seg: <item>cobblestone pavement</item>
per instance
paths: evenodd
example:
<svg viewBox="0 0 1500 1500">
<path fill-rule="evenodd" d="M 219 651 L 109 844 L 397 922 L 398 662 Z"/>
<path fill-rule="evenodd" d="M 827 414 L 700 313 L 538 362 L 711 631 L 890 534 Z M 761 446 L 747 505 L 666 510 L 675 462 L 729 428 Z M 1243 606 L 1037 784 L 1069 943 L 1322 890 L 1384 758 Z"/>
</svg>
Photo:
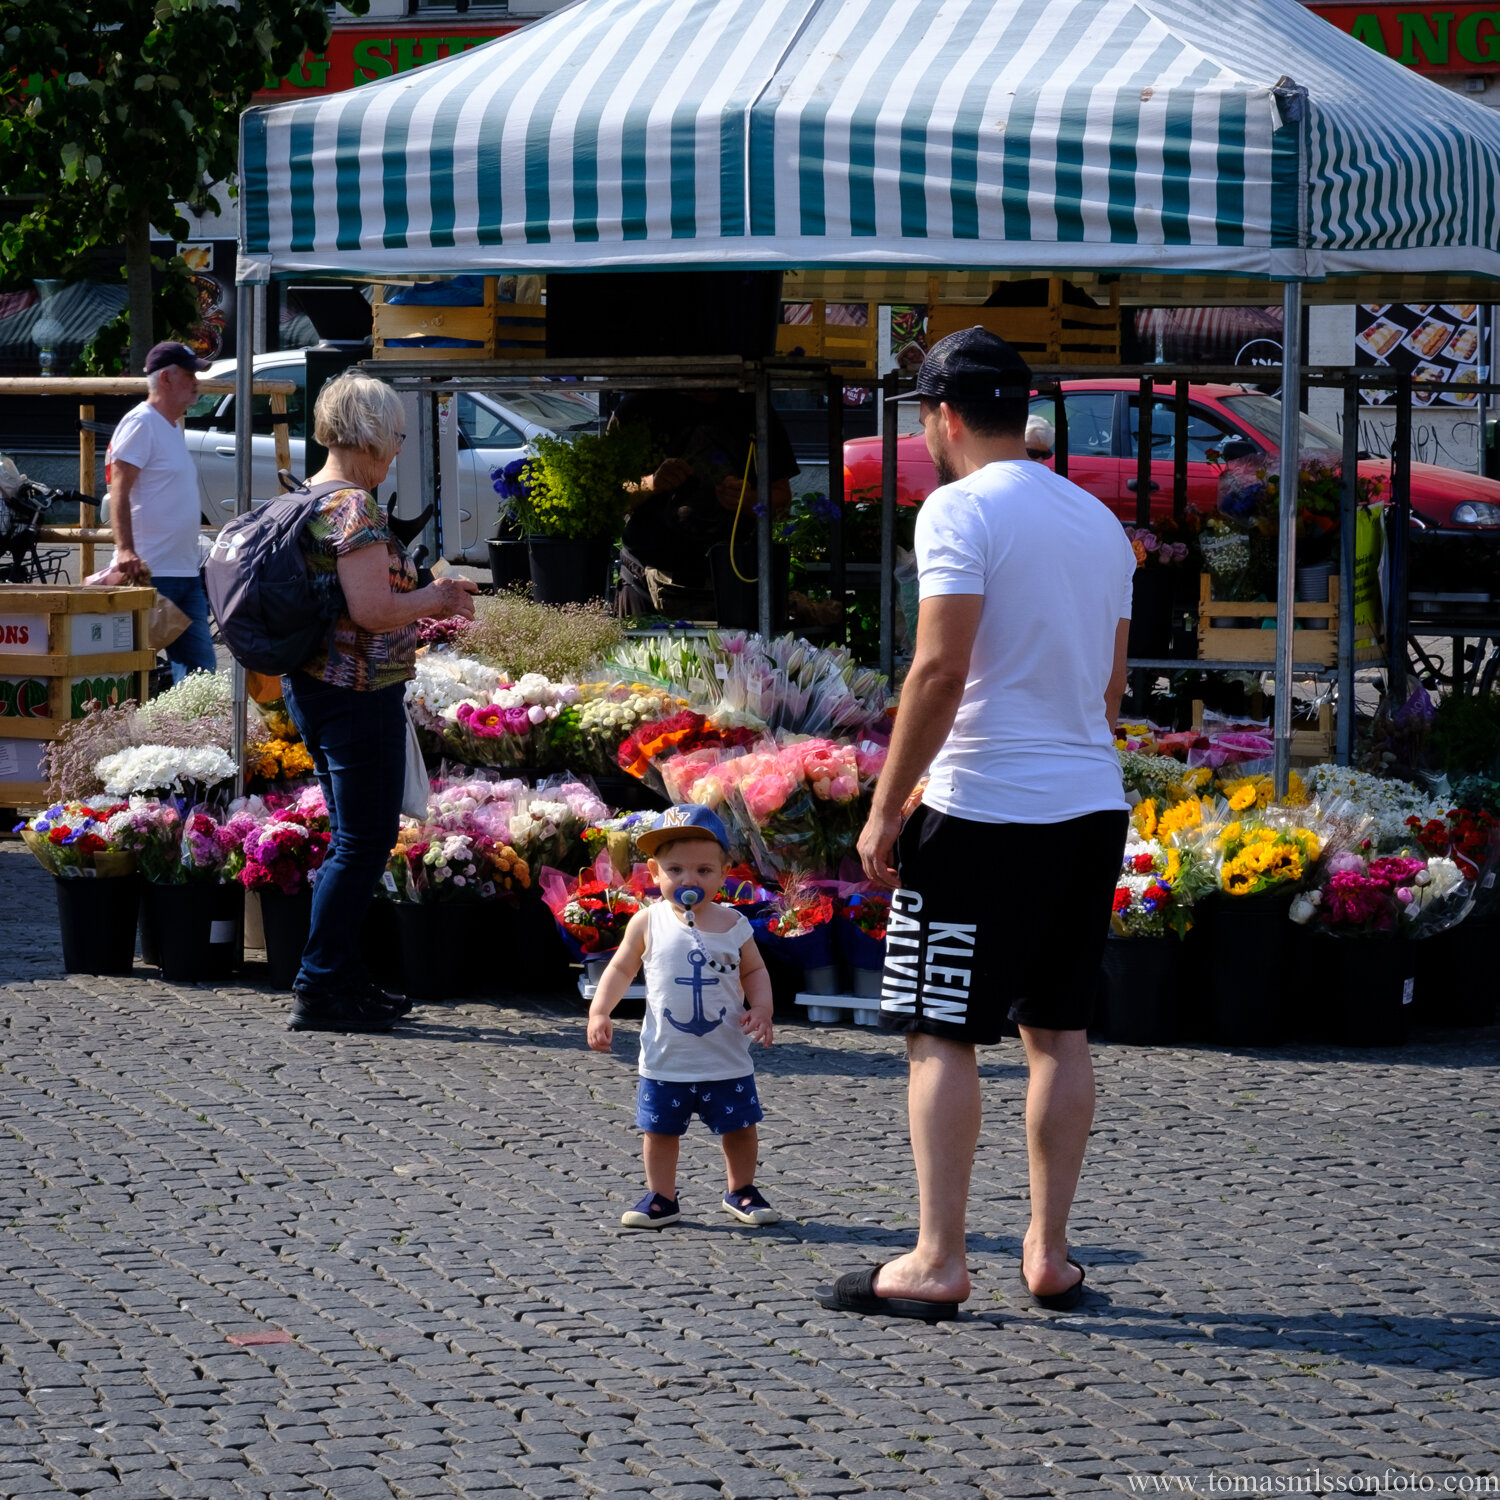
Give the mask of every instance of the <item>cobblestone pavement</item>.
<svg viewBox="0 0 1500 1500">
<path fill-rule="evenodd" d="M 714 1141 L 698 1129 L 683 1149 L 684 1225 L 658 1234 L 620 1231 L 617 1215 L 640 1194 L 631 1057 L 586 1051 L 581 1006 L 560 1001 L 419 1008 L 415 1025 L 391 1037 L 342 1039 L 281 1030 L 285 1000 L 250 986 L 215 991 L 128 980 L 60 979 L 51 892 L 24 852 L 0 849 L 5 942 L 0 963 L 0 1493 L 143 1497 L 659 1496 L 666 1500 L 852 1495 L 1029 1496 L 1159 1492 L 1151 1476 L 1288 1486 L 1375 1480 L 1467 1488 L 1500 1471 L 1500 1207 L 1496 1031 L 1429 1037 L 1397 1053 L 1098 1049 L 1101 1108 L 1075 1220 L 1076 1249 L 1097 1291 L 1072 1315 L 1046 1315 L 1017 1295 L 1025 1180 L 1017 1044 L 985 1053 L 987 1109 L 971 1227 L 976 1293 L 962 1322 L 935 1326 L 827 1314 L 809 1294 L 837 1274 L 908 1246 L 914 1227 L 898 1045 L 878 1034 L 787 1025 L 765 1066 L 764 1186 L 793 1220 L 755 1232 L 725 1218 Z M 230 1336 L 275 1331 L 291 1341 L 241 1347 Z"/>
</svg>

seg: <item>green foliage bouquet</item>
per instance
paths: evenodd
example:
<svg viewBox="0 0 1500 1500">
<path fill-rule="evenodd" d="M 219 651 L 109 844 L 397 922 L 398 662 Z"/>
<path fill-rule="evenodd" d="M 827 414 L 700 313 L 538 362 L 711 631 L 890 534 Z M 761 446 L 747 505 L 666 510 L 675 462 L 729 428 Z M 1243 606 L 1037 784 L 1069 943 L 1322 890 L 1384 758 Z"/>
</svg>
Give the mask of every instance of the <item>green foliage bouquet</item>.
<svg viewBox="0 0 1500 1500">
<path fill-rule="evenodd" d="M 538 436 L 532 443 L 533 453 L 517 478 L 509 481 L 504 492 L 511 504 L 511 513 L 525 534 L 575 541 L 613 541 L 619 536 L 628 507 L 627 484 L 636 485 L 652 466 L 651 438 L 644 425 L 614 426 L 602 434 L 584 432 L 571 437 Z"/>
</svg>

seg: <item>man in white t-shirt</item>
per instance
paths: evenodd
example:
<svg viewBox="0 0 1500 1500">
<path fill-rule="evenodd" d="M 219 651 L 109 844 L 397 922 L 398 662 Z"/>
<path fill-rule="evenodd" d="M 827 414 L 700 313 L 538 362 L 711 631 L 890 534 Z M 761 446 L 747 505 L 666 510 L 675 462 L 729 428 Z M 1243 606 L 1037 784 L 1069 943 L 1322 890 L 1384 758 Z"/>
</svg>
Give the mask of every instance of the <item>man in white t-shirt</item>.
<svg viewBox="0 0 1500 1500">
<path fill-rule="evenodd" d="M 189 627 L 165 649 L 176 679 L 193 670 L 216 671 L 216 658 L 208 623 L 208 608 L 200 574 L 199 539 L 202 516 L 197 472 L 185 441 L 181 420 L 198 395 L 198 373 L 210 367 L 179 342 L 155 344 L 145 359 L 148 398 L 125 414 L 112 434 L 107 456 L 111 520 L 116 541 L 115 564 L 129 581 L 149 572 L 151 585 L 189 615 Z"/>
<path fill-rule="evenodd" d="M 917 377 L 923 427 L 941 484 L 924 503 L 915 526 L 920 601 L 915 658 L 904 685 L 890 752 L 859 847 L 866 874 L 893 889 L 882 997 L 882 1024 L 908 1035 L 910 1128 L 920 1193 L 917 1249 L 876 1269 L 846 1274 L 820 1298 L 829 1308 L 931 1319 L 953 1317 L 971 1290 L 964 1245 L 966 1208 L 981 1112 L 975 1046 L 1000 1041 L 1007 1020 L 1019 1028 L 1029 1067 L 1027 1129 L 1032 1209 L 1020 1271 L 1039 1304 L 1061 1310 L 1082 1300 L 1083 1269 L 1069 1258 L 1066 1227 L 1092 1120 L 1094 1083 L 1086 1036 L 1128 827 L 1128 810 L 1111 732 L 1126 682 L 1126 642 L 1135 559 L 1118 521 L 1101 502 L 1026 455 L 1030 369 L 1006 342 L 976 326 L 934 344 Z M 903 806 L 930 767 L 922 803 L 903 826 Z"/>
</svg>

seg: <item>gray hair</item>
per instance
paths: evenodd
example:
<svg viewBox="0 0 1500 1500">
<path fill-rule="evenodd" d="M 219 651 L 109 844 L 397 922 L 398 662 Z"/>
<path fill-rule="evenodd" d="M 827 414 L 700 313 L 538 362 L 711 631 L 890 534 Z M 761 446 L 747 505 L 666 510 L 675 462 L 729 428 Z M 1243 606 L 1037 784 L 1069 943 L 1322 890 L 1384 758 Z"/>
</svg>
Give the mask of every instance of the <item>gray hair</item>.
<svg viewBox="0 0 1500 1500">
<path fill-rule="evenodd" d="M 317 398 L 314 409 L 314 438 L 323 447 L 359 450 L 376 457 L 384 457 L 396 449 L 405 424 L 405 412 L 400 398 L 390 386 L 377 379 L 351 370 L 324 385 Z"/>
<path fill-rule="evenodd" d="M 145 377 L 148 394 L 156 394 L 159 388 L 162 371 L 163 370 L 160 369 L 147 373 Z"/>
<path fill-rule="evenodd" d="M 1032 414 L 1027 421 L 1025 432 L 1025 444 L 1028 450 L 1045 451 L 1050 452 L 1055 443 L 1055 428 L 1052 422 L 1038 414 Z"/>
</svg>

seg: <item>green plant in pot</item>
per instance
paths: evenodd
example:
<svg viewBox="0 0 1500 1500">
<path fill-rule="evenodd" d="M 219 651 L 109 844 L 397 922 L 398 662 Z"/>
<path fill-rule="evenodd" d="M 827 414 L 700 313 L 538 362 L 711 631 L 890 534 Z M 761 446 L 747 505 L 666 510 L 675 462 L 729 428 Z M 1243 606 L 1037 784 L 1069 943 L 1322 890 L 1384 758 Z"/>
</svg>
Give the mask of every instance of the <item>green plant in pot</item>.
<svg viewBox="0 0 1500 1500">
<path fill-rule="evenodd" d="M 495 487 L 530 545 L 533 594 L 542 603 L 582 602 L 602 595 L 629 504 L 628 483 L 634 483 L 651 468 L 651 438 L 644 426 L 614 426 L 602 434 L 583 433 L 570 437 L 541 436 L 533 440 L 531 456 L 494 472 Z"/>
</svg>

